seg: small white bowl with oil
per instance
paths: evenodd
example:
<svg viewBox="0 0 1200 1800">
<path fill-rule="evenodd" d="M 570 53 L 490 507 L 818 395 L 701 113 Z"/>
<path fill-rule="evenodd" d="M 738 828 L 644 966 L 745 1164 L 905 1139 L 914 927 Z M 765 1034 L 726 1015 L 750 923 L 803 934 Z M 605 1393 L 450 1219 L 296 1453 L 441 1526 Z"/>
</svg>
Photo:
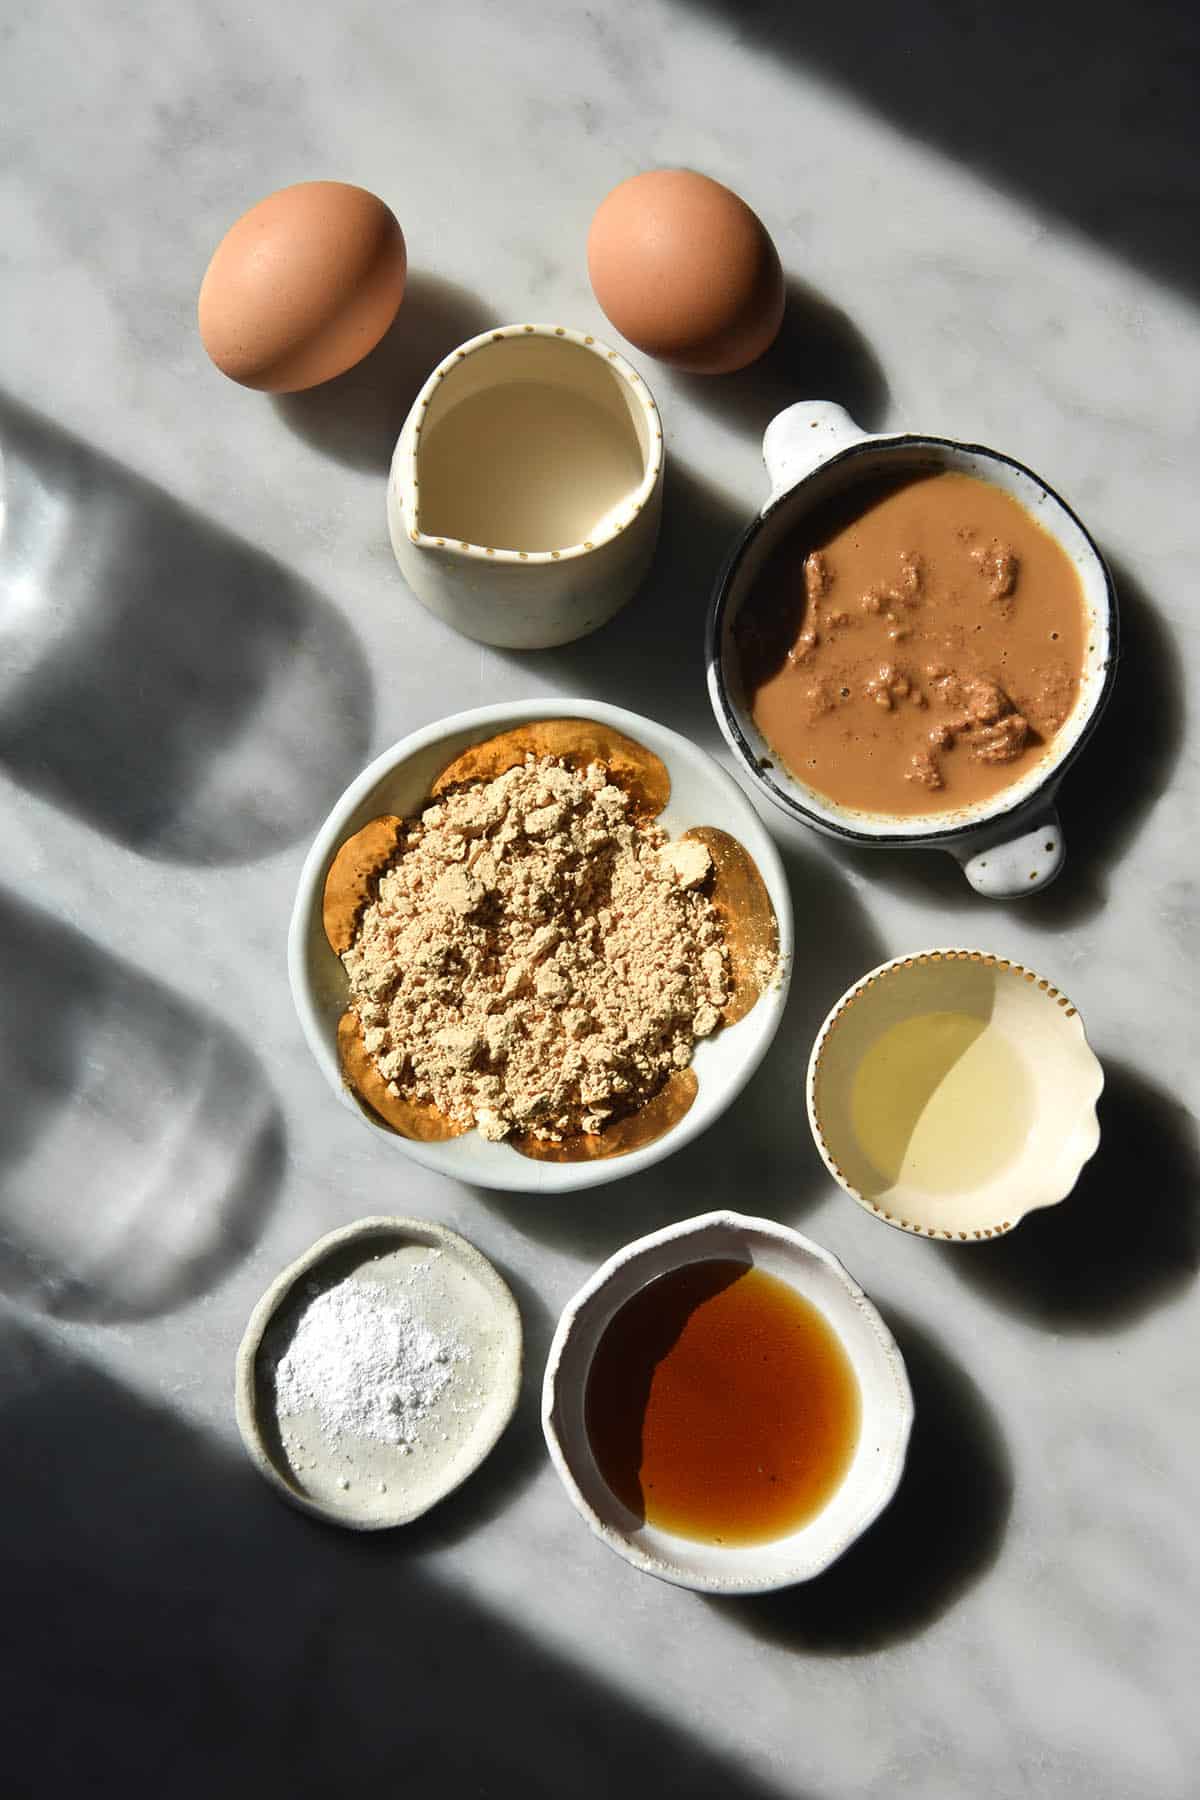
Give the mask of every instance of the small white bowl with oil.
<svg viewBox="0 0 1200 1800">
<path fill-rule="evenodd" d="M 884 1222 L 915 1234 L 961 1242 L 991 1239 L 1011 1231 L 1028 1212 L 1054 1205 L 1067 1197 L 1101 1139 L 1096 1107 L 1105 1079 L 1076 1009 L 1057 987 L 1018 963 L 980 950 L 936 949 L 892 960 L 862 977 L 831 1010 L 814 1044 L 807 1077 L 807 1109 L 816 1146 L 830 1172 L 849 1195 Z"/>
</svg>

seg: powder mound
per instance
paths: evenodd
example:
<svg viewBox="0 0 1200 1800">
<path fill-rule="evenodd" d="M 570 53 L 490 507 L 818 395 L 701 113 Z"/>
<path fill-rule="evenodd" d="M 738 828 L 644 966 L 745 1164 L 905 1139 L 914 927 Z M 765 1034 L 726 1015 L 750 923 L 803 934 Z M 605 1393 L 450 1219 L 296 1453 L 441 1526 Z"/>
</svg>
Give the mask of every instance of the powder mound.
<svg viewBox="0 0 1200 1800">
<path fill-rule="evenodd" d="M 325 1435 L 335 1438 L 347 1434 L 401 1446 L 419 1441 L 419 1425 L 453 1377 L 454 1365 L 469 1358 L 466 1347 L 454 1340 L 443 1340 L 429 1330 L 403 1298 L 378 1283 L 348 1278 L 314 1296 L 301 1314 L 289 1346 L 275 1367 L 276 1411 L 285 1417 L 313 1409 Z"/>
<path fill-rule="evenodd" d="M 580 1131 L 595 1132 L 646 1102 L 672 1073 L 689 1065 L 696 1039 L 714 1031 L 733 987 L 720 920 L 708 895 L 712 864 L 702 844 L 670 844 L 662 827 L 633 820 L 628 798 L 599 763 L 574 771 L 555 758 L 530 756 L 502 775 L 444 795 L 400 833 L 397 859 L 382 877 L 344 962 L 368 1052 L 397 1094 L 435 1104 L 446 1116 L 496 1142 L 515 1129 L 553 1142 Z"/>
</svg>

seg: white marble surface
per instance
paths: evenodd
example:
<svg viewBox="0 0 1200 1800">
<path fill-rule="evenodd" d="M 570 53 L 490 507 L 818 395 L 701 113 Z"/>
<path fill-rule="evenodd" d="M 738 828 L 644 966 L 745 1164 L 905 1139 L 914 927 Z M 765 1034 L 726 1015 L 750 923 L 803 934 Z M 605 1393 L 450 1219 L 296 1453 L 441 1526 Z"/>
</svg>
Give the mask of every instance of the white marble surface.
<svg viewBox="0 0 1200 1800">
<path fill-rule="evenodd" d="M 0 972 L 0 1239 L 6 1678 L 1 1782 L 20 1794 L 388 1791 L 781 1795 L 861 1800 L 1192 1795 L 1198 1754 L 1196 1246 L 1195 749 L 1185 729 L 1194 591 L 1198 293 L 1186 9 L 1157 5 L 1125 42 L 1120 8 L 1018 4 L 973 23 L 925 0 L 876 33 L 871 12 L 650 0 L 637 7 L 290 5 L 130 7 L 10 0 L 0 34 L 0 381 L 8 515 L 0 548 Z M 330 1100 L 290 1012 L 282 945 L 303 847 L 330 800 L 365 757 L 426 720 L 485 699 L 577 693 L 628 704 L 719 748 L 701 680 L 701 623 L 718 559 L 761 493 L 760 431 L 779 405 L 813 395 L 842 400 L 867 423 L 973 437 L 1028 460 L 1080 508 L 1115 560 L 1125 606 L 1127 658 L 1109 721 L 1062 796 L 1070 862 L 1056 890 L 1023 908 L 979 901 L 947 860 L 847 857 L 810 838 L 787 840 L 802 945 L 785 1028 L 741 1105 L 693 1149 L 642 1178 L 555 1205 L 461 1189 L 409 1165 Z M 821 1582 L 766 1601 L 716 1605 L 646 1580 L 588 1537 L 542 1455 L 535 1398 L 551 1318 L 589 1270 L 626 1238 L 726 1201 L 798 1225 L 842 1256 L 893 1323 L 912 1365 L 920 1419 L 910 1481 L 876 1532 Z M 557 653 L 499 655 L 454 638 L 407 598 L 385 542 L 384 468 L 407 398 L 440 352 L 484 324 L 535 315 L 602 331 L 583 261 L 590 211 L 618 178 L 658 162 L 691 162 L 741 189 L 770 224 L 796 288 L 784 343 L 760 369 L 716 383 L 673 377 L 642 362 L 665 415 L 672 467 L 662 552 L 646 596 L 599 637 Z M 530 1378 L 512 1434 L 467 1490 L 409 1533 L 364 1545 L 287 1513 L 241 1459 L 230 1406 L 234 1347 L 260 1289 L 320 1231 L 387 1209 L 432 1216 L 466 1232 L 510 1274 L 527 1319 Z M 837 1194 L 806 1137 L 800 1083 L 813 1029 L 849 979 L 891 953 L 960 940 L 1027 960 L 1071 993 L 1110 1072 L 1102 1159 L 1062 1211 L 981 1252 L 944 1250 L 885 1230 Z M 320 175 L 362 182 L 393 204 L 409 238 L 412 292 L 385 350 L 334 390 L 277 404 L 221 381 L 201 354 L 192 309 L 207 255 L 236 213 L 276 185 Z"/>
</svg>

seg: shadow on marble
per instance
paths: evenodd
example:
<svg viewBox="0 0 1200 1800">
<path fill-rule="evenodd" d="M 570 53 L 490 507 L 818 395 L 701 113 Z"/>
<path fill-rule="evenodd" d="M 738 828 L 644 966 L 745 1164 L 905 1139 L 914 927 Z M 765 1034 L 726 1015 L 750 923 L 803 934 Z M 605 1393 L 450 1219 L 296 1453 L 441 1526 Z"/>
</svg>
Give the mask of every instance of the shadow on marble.
<svg viewBox="0 0 1200 1800">
<path fill-rule="evenodd" d="M 404 1541 L 407 1552 L 447 1549 L 502 1515 L 531 1481 L 546 1467 L 546 1454 L 541 1425 L 541 1393 L 543 1373 L 555 1320 L 538 1292 L 494 1255 L 491 1259 L 513 1293 L 519 1307 L 524 1335 L 524 1356 L 521 1385 L 516 1411 L 502 1438 L 480 1469 L 441 1503 L 405 1529 Z"/>
<path fill-rule="evenodd" d="M 549 681 L 561 693 L 598 699 L 645 714 L 713 751 L 722 743 L 708 698 L 704 652 L 707 619 L 718 573 L 747 522 L 746 511 L 683 463 L 667 454 L 661 534 L 652 567 L 642 588 L 613 620 L 589 636 L 558 648 L 530 652 L 500 651 L 495 653 Z"/>
<path fill-rule="evenodd" d="M 798 922 L 791 989 L 779 1031 L 759 1069 L 732 1107 L 693 1143 L 650 1169 L 589 1194 L 570 1196 L 473 1190 L 483 1206 L 498 1211 L 527 1235 L 602 1260 L 623 1244 L 675 1220 L 722 1206 L 796 1225 L 832 1185 L 812 1142 L 803 1096 L 812 1041 L 828 1009 L 855 977 L 885 959 L 882 944 L 852 889 L 830 862 L 795 845 L 780 844 Z"/>
<path fill-rule="evenodd" d="M 1160 1303 L 1169 1301 L 1195 1280 L 1200 1263 L 1200 1149 L 1195 1122 L 1184 1103 L 1125 1064 L 1105 1058 L 1106 1087 L 1099 1106 L 1102 1134 L 1101 1149 L 1086 1167 L 1074 1192 L 1059 1206 L 1028 1216 L 1012 1235 L 954 1256 L 952 1246 L 938 1246 L 957 1274 L 1008 1311 L 1057 1331 L 1096 1332 L 1133 1324 Z"/>
<path fill-rule="evenodd" d="M 18 781 L 140 853 L 172 860 L 215 863 L 256 859 L 307 835 L 366 756 L 371 730 L 372 678 L 355 634 L 337 611 L 284 567 L 50 421 L 0 395 L 0 460 L 6 509 L 0 515 L 0 761 Z"/>
<path fill-rule="evenodd" d="M 973 1382 L 930 1333 L 888 1304 L 881 1309 L 905 1356 L 915 1401 L 915 1421 L 905 1473 L 895 1498 L 880 1519 L 837 1563 L 815 1580 L 779 1592 L 737 1600 L 715 1599 L 706 1602 L 759 1637 L 801 1652 L 839 1656 L 871 1653 L 920 1633 L 944 1614 L 994 1564 L 1006 1532 L 1014 1486 L 1011 1460 L 994 1412 Z"/>
<path fill-rule="evenodd" d="M 689 0 L 698 13 L 716 15 L 719 30 L 842 91 L 907 134 L 1114 253 L 1192 295 L 1200 288 L 1200 257 L 1194 220 L 1200 201 L 1195 141 L 1195 73 L 1200 51 L 1200 27 L 1194 7 L 1172 0 L 1149 0 L 1135 11 L 1123 5 L 1067 0 L 1048 7 L 1035 0 L 1014 0 L 1007 8 L 953 7 L 940 0 L 909 0 L 900 31 L 892 6 L 799 8 L 788 0 Z M 821 169 L 797 170 L 797 209 L 821 205 Z M 981 228 L 964 198 L 960 224 L 965 258 Z"/>
<path fill-rule="evenodd" d="M 0 890 L 0 1173 L 0 1290 L 56 1316 L 115 1323 L 164 1313 L 208 1291 L 254 1247 L 277 1200 L 284 1158 L 283 1126 L 273 1093 L 251 1051 L 226 1027 L 66 924 Z"/>
<path fill-rule="evenodd" d="M 1106 552 L 1117 589 L 1121 618 L 1120 662 L 1110 702 L 1093 738 L 1064 783 L 1059 798 L 1068 859 L 1062 875 L 1042 898 L 1019 908 L 1021 919 L 1053 931 L 1088 918 L 1106 902 L 1109 873 L 1133 850 L 1141 827 L 1168 787 L 1184 741 L 1186 728 L 1185 657 L 1164 617 L 1130 570 Z"/>
<path fill-rule="evenodd" d="M 1142 826 L 1168 786 L 1186 734 L 1185 662 L 1165 620 L 1131 572 L 1105 552 L 1117 586 L 1121 618 L 1121 647 L 1118 675 L 1105 713 L 1076 765 L 1067 776 L 1057 799 L 1066 843 L 1066 862 L 1058 879 L 1043 894 L 1009 903 L 972 894 L 954 858 L 940 851 L 864 850 L 846 847 L 841 852 L 848 866 L 869 878 L 883 877 L 898 891 L 961 913 L 966 905 L 987 933 L 1008 914 L 1026 925 L 1054 934 L 1090 918 L 1106 904 L 1110 874 L 1133 849 Z"/>
<path fill-rule="evenodd" d="M 717 412 L 759 437 L 775 414 L 799 400 L 830 400 L 842 405 L 865 430 L 880 430 L 891 398 L 883 370 L 873 350 L 848 315 L 800 278 L 788 277 L 786 311 L 778 338 L 766 353 L 747 369 L 718 378 L 672 374 L 670 385 L 689 398 L 699 409 Z"/>
<path fill-rule="evenodd" d="M 275 397 L 274 404 L 281 418 L 296 434 L 332 458 L 350 466 L 386 473 L 404 420 L 422 385 L 447 353 L 466 340 L 499 323 L 476 296 L 456 284 L 422 272 L 409 275 L 405 296 L 394 324 L 372 352 L 346 374 L 309 390 Z"/>
<path fill-rule="evenodd" d="M 569 1793 L 577 1800 L 656 1791 L 765 1800 L 775 1791 L 585 1669 L 586 1645 L 570 1660 L 537 1643 L 520 1613 L 520 1585 L 507 1614 L 473 1599 L 464 1573 L 447 1580 L 420 1561 L 421 1542 L 409 1529 L 355 1536 L 287 1509 L 245 1461 L 36 1332 L 0 1314 L 0 1426 L 21 1454 L 8 1460 L 0 1560 L 7 1634 L 22 1649 L 5 1674 L 6 1715 L 21 1726 L 7 1734 L 4 1774 L 12 1792 L 51 1796 L 87 1792 L 210 1800 L 213 1794 L 319 1797 L 411 1791 L 449 1796 Z M 528 1585 L 547 1580 L 545 1551 L 530 1540 L 518 1548 Z"/>
</svg>

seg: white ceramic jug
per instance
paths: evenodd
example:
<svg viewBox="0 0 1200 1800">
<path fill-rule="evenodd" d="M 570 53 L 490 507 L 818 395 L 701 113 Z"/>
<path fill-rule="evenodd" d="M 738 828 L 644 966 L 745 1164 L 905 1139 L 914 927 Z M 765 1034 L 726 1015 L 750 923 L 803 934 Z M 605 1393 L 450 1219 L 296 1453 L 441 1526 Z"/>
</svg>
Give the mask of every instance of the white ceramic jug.
<svg viewBox="0 0 1200 1800">
<path fill-rule="evenodd" d="M 530 649 L 566 643 L 599 627 L 632 597 L 648 570 L 657 537 L 663 482 L 663 438 L 658 409 L 644 381 L 619 353 L 590 336 L 556 325 L 518 325 L 493 328 L 455 349 L 430 375 L 406 420 L 393 456 L 388 487 L 388 523 L 396 558 L 411 589 L 428 609 L 473 639 L 504 647 Z"/>
</svg>

